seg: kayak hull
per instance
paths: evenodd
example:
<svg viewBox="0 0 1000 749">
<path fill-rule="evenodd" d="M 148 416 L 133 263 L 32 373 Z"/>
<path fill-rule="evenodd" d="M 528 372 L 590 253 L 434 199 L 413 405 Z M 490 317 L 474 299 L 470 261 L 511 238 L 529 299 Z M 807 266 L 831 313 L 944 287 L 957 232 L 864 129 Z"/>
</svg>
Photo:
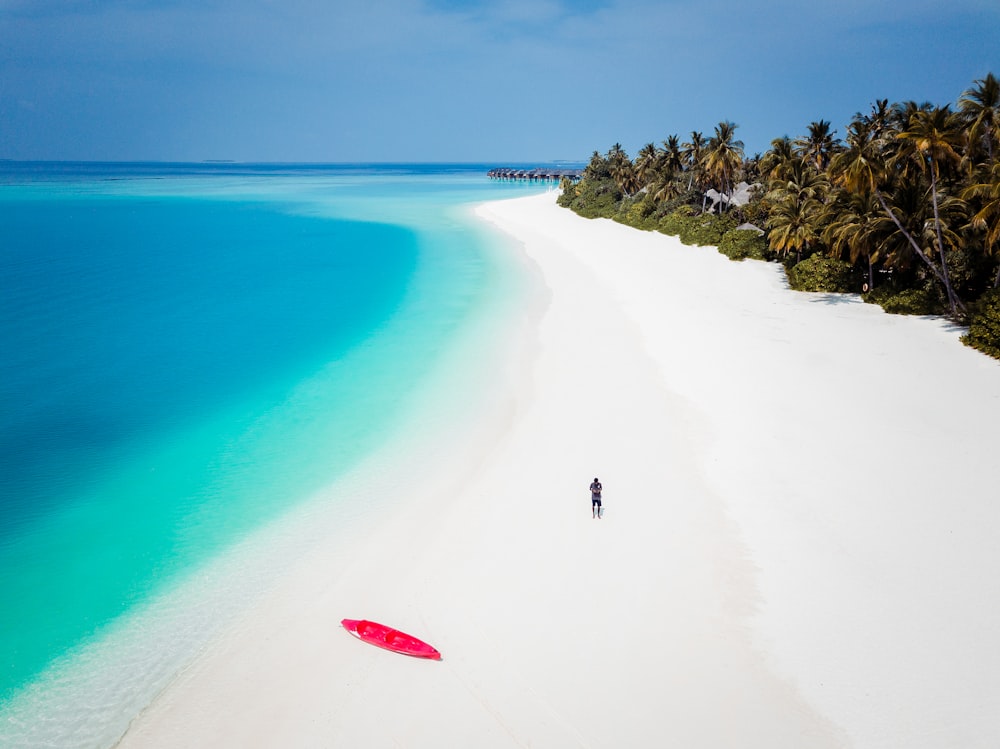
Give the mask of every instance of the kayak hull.
<svg viewBox="0 0 1000 749">
<path fill-rule="evenodd" d="M 366 620 L 343 619 L 341 624 L 350 634 L 367 643 L 398 653 L 414 657 L 436 660 L 441 660 L 441 654 L 432 646 L 418 638 L 382 624 Z"/>
</svg>

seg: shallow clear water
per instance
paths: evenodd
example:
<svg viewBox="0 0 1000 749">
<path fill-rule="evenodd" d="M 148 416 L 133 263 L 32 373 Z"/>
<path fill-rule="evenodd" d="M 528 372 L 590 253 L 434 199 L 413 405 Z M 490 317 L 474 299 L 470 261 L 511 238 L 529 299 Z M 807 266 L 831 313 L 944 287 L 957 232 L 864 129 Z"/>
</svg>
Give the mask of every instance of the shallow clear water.
<svg viewBox="0 0 1000 749">
<path fill-rule="evenodd" d="M 185 585 L 250 533 L 288 512 L 357 465 L 387 438 L 421 378 L 430 377 L 438 357 L 512 277 L 489 251 L 487 233 L 466 215 L 471 203 L 545 188 L 489 182 L 482 166 L 371 167 L 6 164 L 0 166 L 0 601 L 0 717 L 12 724 L 25 719 L 25 694 L 44 699 L 48 675 L 56 665 L 64 688 L 78 652 L 113 630 L 141 642 L 150 602 Z M 163 680 L 173 660 L 146 680 Z"/>
</svg>

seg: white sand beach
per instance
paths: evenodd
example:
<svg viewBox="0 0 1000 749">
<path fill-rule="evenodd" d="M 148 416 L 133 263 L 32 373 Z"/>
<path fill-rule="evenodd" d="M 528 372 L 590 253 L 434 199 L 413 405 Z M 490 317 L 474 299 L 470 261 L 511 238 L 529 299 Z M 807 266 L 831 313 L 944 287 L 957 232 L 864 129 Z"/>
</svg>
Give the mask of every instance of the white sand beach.
<svg viewBox="0 0 1000 749">
<path fill-rule="evenodd" d="M 776 264 L 732 262 L 711 249 L 682 246 L 677 239 L 571 214 L 549 194 L 481 205 L 479 215 L 519 240 L 544 292 L 525 314 L 520 351 L 491 408 L 501 426 L 462 452 L 445 451 L 400 504 L 345 551 L 315 551 L 190 667 L 132 724 L 122 747 L 729 747 L 996 747 L 1000 742 L 1000 508 L 994 487 L 1000 431 L 1000 363 L 961 345 L 958 331 L 942 321 L 891 316 L 852 297 L 791 292 Z M 410 659 L 362 644 L 339 628 L 344 617 L 376 619 L 423 638 L 443 652 L 441 663 Z M 605 518 L 592 519 L 588 485 L 596 475 L 604 484 Z"/>
</svg>

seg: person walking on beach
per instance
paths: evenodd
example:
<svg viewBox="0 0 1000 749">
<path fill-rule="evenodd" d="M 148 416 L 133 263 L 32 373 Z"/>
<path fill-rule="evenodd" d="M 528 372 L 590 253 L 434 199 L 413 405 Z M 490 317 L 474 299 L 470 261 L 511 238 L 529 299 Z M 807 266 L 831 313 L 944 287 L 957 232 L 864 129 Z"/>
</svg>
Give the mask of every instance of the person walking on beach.
<svg viewBox="0 0 1000 749">
<path fill-rule="evenodd" d="M 601 496 L 602 492 L 602 485 L 596 476 L 590 486 L 590 488 L 592 495 L 592 517 L 599 518 L 602 516 L 602 500 Z"/>
</svg>

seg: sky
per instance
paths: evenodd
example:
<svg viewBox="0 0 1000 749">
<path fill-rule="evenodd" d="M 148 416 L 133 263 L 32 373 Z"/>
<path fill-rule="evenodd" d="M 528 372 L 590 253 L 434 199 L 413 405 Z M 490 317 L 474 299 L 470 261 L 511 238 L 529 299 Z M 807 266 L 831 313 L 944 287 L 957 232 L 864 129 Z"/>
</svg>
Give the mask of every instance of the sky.
<svg viewBox="0 0 1000 749">
<path fill-rule="evenodd" d="M 1000 0 L 741 0 L 735 3 L 655 0 L 0 0 L 0 159 L 309 162 L 516 162 L 583 161 L 619 142 L 633 156 L 642 145 L 697 130 L 709 135 L 722 119 L 736 123 L 748 155 L 766 150 L 773 137 L 802 135 L 813 120 L 828 119 L 840 136 L 854 112 L 867 111 L 876 98 L 954 103 L 963 91 L 991 71 L 1000 76 Z"/>
</svg>

